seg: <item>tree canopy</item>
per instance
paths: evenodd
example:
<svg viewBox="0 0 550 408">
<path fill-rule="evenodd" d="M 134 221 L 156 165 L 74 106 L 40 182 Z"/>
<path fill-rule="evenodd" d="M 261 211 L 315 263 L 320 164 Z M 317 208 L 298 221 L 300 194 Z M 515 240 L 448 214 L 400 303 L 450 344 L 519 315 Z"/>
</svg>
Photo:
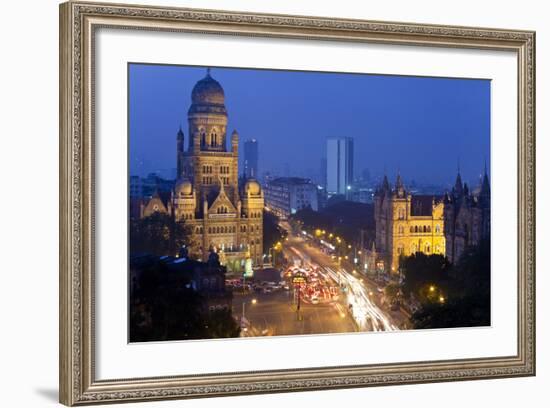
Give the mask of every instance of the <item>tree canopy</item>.
<svg viewBox="0 0 550 408">
<path fill-rule="evenodd" d="M 190 235 L 189 227 L 182 222 L 176 222 L 172 216 L 158 212 L 150 216 L 130 221 L 130 253 L 138 253 L 142 252 L 157 255 L 175 255 L 184 244 L 190 245 L 189 239 Z"/>
<path fill-rule="evenodd" d="M 445 261 L 444 266 L 444 271 L 441 275 L 441 280 L 437 280 L 434 274 L 436 270 L 435 266 L 427 259 L 422 260 L 423 257 L 430 258 L 434 256 L 418 256 L 406 258 L 403 263 L 405 276 L 404 286 L 409 293 L 414 293 L 421 303 L 421 307 L 411 318 L 414 327 L 419 329 L 430 328 L 490 326 L 491 308 L 491 295 L 490 240 L 484 240 L 477 246 L 469 246 L 463 253 L 458 261 L 452 266 Z M 419 277 L 422 267 L 426 267 L 426 280 Z"/>
</svg>

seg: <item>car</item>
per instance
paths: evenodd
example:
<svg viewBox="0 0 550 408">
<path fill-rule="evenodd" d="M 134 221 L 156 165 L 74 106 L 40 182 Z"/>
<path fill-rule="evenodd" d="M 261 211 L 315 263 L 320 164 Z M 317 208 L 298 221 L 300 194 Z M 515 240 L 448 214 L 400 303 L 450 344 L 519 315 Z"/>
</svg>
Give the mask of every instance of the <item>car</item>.
<svg viewBox="0 0 550 408">
<path fill-rule="evenodd" d="M 311 296 L 311 303 L 314 304 L 314 305 L 319 303 L 319 298 L 317 296 L 313 296 L 312 298 Z"/>
</svg>

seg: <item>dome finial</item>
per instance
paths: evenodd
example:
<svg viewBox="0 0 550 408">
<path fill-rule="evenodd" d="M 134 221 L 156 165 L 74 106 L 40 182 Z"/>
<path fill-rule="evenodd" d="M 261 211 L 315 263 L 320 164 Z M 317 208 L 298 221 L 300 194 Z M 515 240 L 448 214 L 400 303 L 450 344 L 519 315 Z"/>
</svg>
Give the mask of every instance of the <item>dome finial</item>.
<svg viewBox="0 0 550 408">
<path fill-rule="evenodd" d="M 207 67 L 207 72 L 206 76 L 208 77 L 212 76 L 210 75 L 211 73 L 211 68 L 209 67 Z"/>
</svg>

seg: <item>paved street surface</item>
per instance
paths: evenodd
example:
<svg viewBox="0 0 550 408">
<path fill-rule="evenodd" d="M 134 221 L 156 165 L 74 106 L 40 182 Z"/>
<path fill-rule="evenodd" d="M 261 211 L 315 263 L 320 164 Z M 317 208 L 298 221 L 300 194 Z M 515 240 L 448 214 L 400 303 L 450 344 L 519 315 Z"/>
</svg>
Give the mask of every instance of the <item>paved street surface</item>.
<svg viewBox="0 0 550 408">
<path fill-rule="evenodd" d="M 283 249 L 286 258 L 292 261 L 290 266 L 283 274 L 295 273 L 298 269 L 310 271 L 309 283 L 300 290 L 300 307 L 298 312 L 298 292 L 291 283 L 287 289 L 276 284 L 267 290 L 263 290 L 268 280 L 275 283 L 283 280 L 276 270 L 255 274 L 257 289 L 235 289 L 233 293 L 233 311 L 235 317 L 241 322 L 242 336 L 262 336 L 337 333 L 365 331 L 392 331 L 401 329 L 409 319 L 399 310 L 393 311 L 385 304 L 381 288 L 361 274 L 342 267 L 328 255 L 302 237 L 290 233 L 288 225 L 283 225 L 289 232 L 288 239 L 284 242 Z"/>
<path fill-rule="evenodd" d="M 233 306 L 234 314 L 240 321 L 242 314 L 242 304 L 245 303 L 245 318 L 249 325 L 246 332 L 242 333 L 246 336 L 263 336 L 309 334 L 336 333 L 358 331 L 350 314 L 343 314 L 332 304 L 322 304 L 314 305 L 301 302 L 299 316 L 296 310 L 296 304 L 293 300 L 293 291 L 281 289 L 272 293 L 248 293 L 243 295 L 242 292 L 234 291 Z M 255 303 L 251 302 L 255 298 Z"/>
<path fill-rule="evenodd" d="M 299 258 L 304 263 L 318 268 L 323 275 L 342 286 L 347 293 L 339 298 L 339 302 L 344 306 L 351 307 L 351 312 L 359 331 L 387 331 L 398 330 L 408 319 L 401 311 L 391 311 L 388 305 L 383 305 L 383 295 L 375 284 L 358 272 L 350 271 L 342 267 L 328 255 L 323 252 L 317 247 L 307 242 L 300 236 L 289 235 L 289 240 L 285 242 L 285 250 L 290 258 Z"/>
</svg>

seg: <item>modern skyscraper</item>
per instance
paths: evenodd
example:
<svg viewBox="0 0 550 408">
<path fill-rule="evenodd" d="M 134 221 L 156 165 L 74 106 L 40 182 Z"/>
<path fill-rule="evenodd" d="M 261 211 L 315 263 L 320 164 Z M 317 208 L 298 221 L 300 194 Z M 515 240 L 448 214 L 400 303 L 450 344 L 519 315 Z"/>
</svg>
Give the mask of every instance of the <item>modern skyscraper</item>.
<svg viewBox="0 0 550 408">
<path fill-rule="evenodd" d="M 327 140 L 327 163 L 326 167 L 327 191 L 328 195 L 345 194 L 350 187 L 353 181 L 353 164 L 354 149 L 353 138 L 346 137 L 344 138 L 332 138 Z"/>
<path fill-rule="evenodd" d="M 246 178 L 258 178 L 258 143 L 256 139 L 248 139 L 244 144 L 245 153 L 244 158 L 244 172 Z"/>
</svg>

